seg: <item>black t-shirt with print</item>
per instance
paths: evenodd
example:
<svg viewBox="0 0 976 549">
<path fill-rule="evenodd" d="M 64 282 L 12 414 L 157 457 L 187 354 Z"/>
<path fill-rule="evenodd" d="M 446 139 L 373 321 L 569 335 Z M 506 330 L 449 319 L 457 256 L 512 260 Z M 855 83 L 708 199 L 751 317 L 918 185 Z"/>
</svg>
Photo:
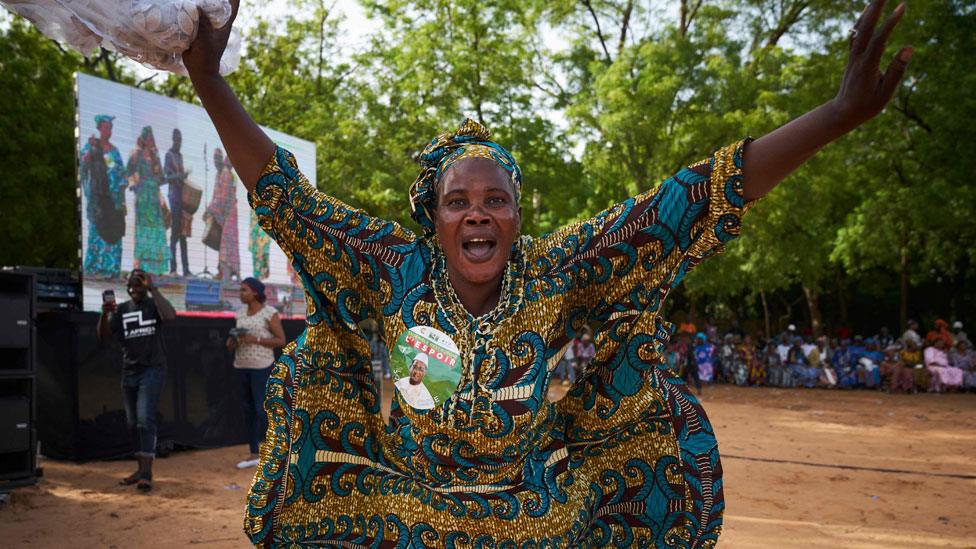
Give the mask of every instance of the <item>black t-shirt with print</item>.
<svg viewBox="0 0 976 549">
<path fill-rule="evenodd" d="M 114 336 L 121 344 L 123 349 L 123 368 L 131 370 L 149 366 L 162 366 L 166 365 L 165 352 L 162 339 L 162 321 L 159 315 L 155 304 L 152 299 L 147 297 L 141 301 L 130 300 L 119 305 L 110 322 L 111 329 Z"/>
</svg>

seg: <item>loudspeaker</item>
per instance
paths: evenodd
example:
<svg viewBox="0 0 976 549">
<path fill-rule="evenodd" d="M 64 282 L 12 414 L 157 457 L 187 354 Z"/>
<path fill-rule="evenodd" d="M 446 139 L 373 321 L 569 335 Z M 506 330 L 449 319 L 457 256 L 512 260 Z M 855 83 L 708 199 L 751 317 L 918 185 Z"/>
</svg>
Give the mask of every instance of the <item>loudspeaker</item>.
<svg viewBox="0 0 976 549">
<path fill-rule="evenodd" d="M 36 338 L 34 322 L 35 299 L 33 274 L 7 271 L 0 271 L 0 489 L 31 484 L 36 481 L 35 368 L 35 345 Z"/>
<path fill-rule="evenodd" d="M 10 487 L 32 484 L 36 481 L 36 434 L 34 405 L 35 381 L 33 375 L 27 376 L 0 376 L 0 490 Z"/>
<path fill-rule="evenodd" d="M 7 271 L 0 271 L 0 375 L 18 375 L 34 373 L 35 342 L 34 317 L 34 275 Z"/>
<path fill-rule="evenodd" d="M 27 395 L 18 395 L 16 396 L 0 397 L 0 453 L 26 451 L 30 450 L 31 401 Z"/>
</svg>

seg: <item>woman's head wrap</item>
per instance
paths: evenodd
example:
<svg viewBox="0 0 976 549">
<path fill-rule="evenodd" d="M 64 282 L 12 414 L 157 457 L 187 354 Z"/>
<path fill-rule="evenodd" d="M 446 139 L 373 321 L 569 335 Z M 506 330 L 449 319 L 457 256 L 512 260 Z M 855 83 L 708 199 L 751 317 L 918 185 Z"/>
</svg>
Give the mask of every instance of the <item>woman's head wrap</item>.
<svg viewBox="0 0 976 549">
<path fill-rule="evenodd" d="M 463 159 L 470 158 L 484 158 L 492 160 L 509 174 L 512 183 L 515 201 L 519 202 L 521 193 L 522 173 L 513 156 L 504 148 L 490 140 L 490 131 L 480 124 L 467 118 L 456 131 L 442 134 L 435 138 L 425 147 L 420 156 L 421 172 L 410 188 L 411 217 L 424 229 L 425 234 L 432 235 L 435 229 L 434 218 L 437 196 L 437 184 L 446 171 L 454 164 Z"/>
<path fill-rule="evenodd" d="M 114 116 L 103 114 L 95 115 L 94 120 L 97 128 L 100 124 L 104 122 L 108 122 L 109 124 L 113 124 Z"/>
<path fill-rule="evenodd" d="M 260 303 L 264 303 L 266 301 L 265 286 L 262 282 L 257 279 L 253 277 L 248 277 L 242 280 L 242 284 L 246 285 L 256 294 L 257 298 Z"/>
</svg>

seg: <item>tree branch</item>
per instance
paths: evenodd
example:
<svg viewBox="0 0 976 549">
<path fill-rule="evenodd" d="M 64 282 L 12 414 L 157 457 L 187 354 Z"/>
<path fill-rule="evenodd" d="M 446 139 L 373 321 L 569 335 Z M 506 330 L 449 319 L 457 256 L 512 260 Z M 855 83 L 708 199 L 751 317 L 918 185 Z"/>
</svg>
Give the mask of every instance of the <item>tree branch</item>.
<svg viewBox="0 0 976 549">
<path fill-rule="evenodd" d="M 907 118 L 917 124 L 928 133 L 932 133 L 933 131 L 932 127 L 922 119 L 919 115 L 909 108 L 906 101 L 906 106 L 892 105 L 892 108 L 901 113 Z"/>
<path fill-rule="evenodd" d="M 794 25 L 799 21 L 804 11 L 809 5 L 809 0 L 803 0 L 792 5 L 768 38 L 763 47 L 767 49 L 775 47 L 778 42 L 790 29 Z"/>
<path fill-rule="evenodd" d="M 693 6 L 689 9 L 688 4 L 688 0 L 681 0 L 680 11 L 679 32 L 682 37 L 686 35 L 699 9 L 702 5 L 704 0 L 696 0 Z"/>
<path fill-rule="evenodd" d="M 590 0 L 581 0 L 581 2 L 587 9 L 594 21 L 596 28 L 597 35 L 598 37 L 605 55 L 606 63 L 611 64 L 613 62 L 608 49 L 606 43 L 599 21 L 598 17 L 592 5 Z"/>
<path fill-rule="evenodd" d="M 137 88 L 141 88 L 142 85 L 150 81 L 155 78 L 158 74 L 159 73 L 155 73 L 137 82 L 135 86 Z"/>
<path fill-rule="evenodd" d="M 629 24 L 633 9 L 633 0 L 628 0 L 627 4 L 623 12 L 623 19 L 621 24 L 619 40 L 617 50 L 617 55 L 619 56 L 625 46 L 627 34 L 629 29 Z"/>
</svg>

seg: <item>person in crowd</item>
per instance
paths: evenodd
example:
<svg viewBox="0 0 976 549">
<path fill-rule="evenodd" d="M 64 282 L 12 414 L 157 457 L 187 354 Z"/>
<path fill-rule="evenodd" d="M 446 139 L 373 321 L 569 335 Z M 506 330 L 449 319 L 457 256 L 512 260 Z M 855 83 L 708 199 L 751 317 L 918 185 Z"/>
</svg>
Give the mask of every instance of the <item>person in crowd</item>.
<svg viewBox="0 0 976 549">
<path fill-rule="evenodd" d="M 812 334 L 808 334 L 803 336 L 802 335 L 803 341 L 801 347 L 805 356 L 809 358 L 810 352 L 817 348 Z"/>
<path fill-rule="evenodd" d="M 696 347 L 691 343 L 691 334 L 683 334 L 679 348 L 683 357 L 681 361 L 682 368 L 680 377 L 690 389 L 693 381 L 695 390 L 699 398 L 702 394 L 702 387 L 699 367 L 696 354 Z"/>
<path fill-rule="evenodd" d="M 108 278 L 117 278 L 120 273 L 126 207 L 124 192 L 128 185 L 125 175 L 125 166 L 119 151 L 111 141 L 114 116 L 101 114 L 94 116 L 98 137 L 92 136 L 80 151 L 80 178 L 88 223 L 87 243 L 83 261 L 84 276 Z"/>
<path fill-rule="evenodd" d="M 803 350 L 803 340 L 801 336 L 796 336 L 791 347 L 788 352 L 787 365 L 794 377 L 797 383 L 805 387 L 810 388 L 815 387 L 818 381 L 819 376 L 819 372 L 816 367 L 811 367 Z"/>
<path fill-rule="evenodd" d="M 585 372 L 586 368 L 595 355 L 596 352 L 592 337 L 588 328 L 584 328 L 580 337 L 575 340 L 574 346 L 575 367 L 576 375 L 578 376 Z"/>
<path fill-rule="evenodd" d="M 776 346 L 776 351 L 779 356 L 781 364 L 788 364 L 788 355 L 793 342 L 792 336 L 789 335 L 789 330 L 779 336 L 779 340 Z"/>
<path fill-rule="evenodd" d="M 755 344 L 751 336 L 746 333 L 738 347 L 738 351 L 740 359 L 747 369 L 747 384 L 753 386 L 760 386 L 766 384 L 766 372 L 765 365 L 761 359 Z"/>
<path fill-rule="evenodd" d="M 171 256 L 166 237 L 167 217 L 171 215 L 163 200 L 160 187 L 163 183 L 162 167 L 151 126 L 144 126 L 137 140 L 136 145 L 127 164 L 127 173 L 132 183 L 129 188 L 136 195 L 135 216 L 135 236 L 134 265 L 148 273 L 164 274 L 169 271 Z"/>
<path fill-rule="evenodd" d="M 949 363 L 944 338 L 938 335 L 933 340 L 932 344 L 924 352 L 924 359 L 925 365 L 931 374 L 931 381 L 930 390 L 936 392 L 941 392 L 954 389 L 960 387 L 963 381 L 963 374 L 962 370 L 952 367 Z"/>
<path fill-rule="evenodd" d="M 930 387 L 931 375 L 927 368 L 924 367 L 924 360 L 922 351 L 916 343 L 914 339 L 908 337 L 903 343 L 903 349 L 899 352 L 902 368 L 910 371 L 912 378 L 912 392 L 927 392 Z"/>
<path fill-rule="evenodd" d="M 785 339 L 787 350 L 793 345 L 793 341 L 796 337 L 800 335 L 796 325 L 791 323 L 787 327 L 785 331 L 780 335 L 786 338 Z"/>
<path fill-rule="evenodd" d="M 731 321 L 729 331 L 727 332 L 739 338 L 740 342 L 742 338 L 746 335 L 745 331 L 741 328 L 740 322 L 738 318 L 735 318 Z"/>
<path fill-rule="evenodd" d="M 901 353 L 901 347 L 895 343 L 886 348 L 884 352 L 885 356 L 881 366 L 882 382 L 887 391 L 894 393 L 909 393 L 913 391 L 914 384 L 913 379 L 912 368 L 906 368 Z"/>
<path fill-rule="evenodd" d="M 256 466 L 259 458 L 259 445 L 267 431 L 267 418 L 264 406 L 266 385 L 275 360 L 274 349 L 282 347 L 286 344 L 282 323 L 279 314 L 273 307 L 266 305 L 266 289 L 264 284 L 255 278 L 249 277 L 240 282 L 239 297 L 243 306 L 235 313 L 235 334 L 227 339 L 227 347 L 234 352 L 234 365 L 238 386 L 243 398 L 245 424 L 248 432 L 249 456 L 237 464 L 237 468 L 242 469 Z"/>
<path fill-rule="evenodd" d="M 789 387 L 793 385 L 793 378 L 779 352 L 777 343 L 775 339 L 770 339 L 767 343 L 764 354 L 764 361 L 766 368 L 768 385 L 778 387 Z"/>
<path fill-rule="evenodd" d="M 838 341 L 840 340 L 851 339 L 853 333 L 850 327 L 846 326 L 840 326 L 836 331 L 836 337 Z M 836 345 L 833 346 L 836 348 Z"/>
<path fill-rule="evenodd" d="M 865 387 L 870 388 L 881 388 L 881 379 L 880 366 L 884 357 L 883 353 L 879 350 L 877 343 L 873 338 L 869 338 L 863 341 L 864 349 L 860 354 L 857 364 L 859 382 Z"/>
<path fill-rule="evenodd" d="M 908 341 L 912 341 L 916 348 L 920 349 L 922 347 L 923 343 L 919 330 L 919 325 L 917 321 L 913 320 L 908 320 L 906 329 L 901 338 L 906 345 Z"/>
<path fill-rule="evenodd" d="M 391 374 L 389 360 L 389 353 L 385 339 L 385 335 L 379 327 L 374 325 L 375 327 L 369 331 L 369 343 L 372 363 L 379 362 L 383 379 L 391 379 Z"/>
<path fill-rule="evenodd" d="M 174 128 L 172 134 L 172 145 L 165 155 L 164 166 L 164 184 L 168 185 L 168 199 L 170 215 L 170 254 L 171 258 L 170 269 L 170 275 L 177 275 L 177 261 L 176 257 L 177 245 L 180 249 L 180 256 L 183 276 L 191 276 L 188 264 L 187 239 L 192 235 L 192 216 L 184 211 L 183 200 L 183 192 L 189 173 L 184 167 L 183 158 L 181 151 L 182 135 L 179 129 Z"/>
<path fill-rule="evenodd" d="M 848 348 L 850 355 L 850 363 L 855 370 L 856 378 L 855 387 L 864 387 L 863 373 L 863 369 L 859 367 L 861 363 L 860 360 L 863 357 L 866 350 L 864 339 L 860 334 L 856 334 Z"/>
<path fill-rule="evenodd" d="M 719 334 L 717 325 L 714 320 L 715 319 L 709 318 L 705 324 L 704 332 L 708 341 L 714 345 L 719 342 Z"/>
<path fill-rule="evenodd" d="M 556 374 L 561 381 L 562 386 L 569 385 L 575 383 L 576 376 L 575 363 L 575 349 L 576 339 L 572 338 L 565 346 L 563 356 L 557 364 Z"/>
<path fill-rule="evenodd" d="M 715 347 L 707 338 L 706 334 L 702 332 L 698 332 L 695 337 L 696 341 L 694 349 L 694 356 L 697 366 L 699 380 L 705 383 L 711 383 L 714 378 L 714 373 Z"/>
<path fill-rule="evenodd" d="M 836 377 L 829 365 L 829 356 L 825 336 L 819 336 L 816 341 L 817 343 L 805 354 L 810 367 L 817 369 L 818 374 L 817 385 L 823 387 L 831 387 L 836 384 Z"/>
<path fill-rule="evenodd" d="M 957 320 L 953 322 L 952 329 L 953 340 L 957 343 L 962 340 L 969 341 L 967 333 L 963 329 L 964 326 L 962 321 Z"/>
<path fill-rule="evenodd" d="M 167 363 L 163 335 L 163 326 L 177 317 L 173 306 L 154 284 L 150 275 L 141 269 L 132 269 L 127 280 L 127 292 L 131 299 L 118 305 L 112 300 L 104 301 L 96 332 L 100 342 L 105 345 L 114 338 L 121 346 L 123 359 L 122 380 L 123 401 L 128 427 L 134 432 L 137 443 L 136 455 L 138 470 L 120 481 L 121 485 L 137 485 L 138 491 L 147 492 L 152 489 L 152 470 L 157 441 L 157 407 L 165 380 Z"/>
<path fill-rule="evenodd" d="M 895 343 L 895 339 L 891 333 L 887 326 L 882 326 L 879 330 L 879 332 L 875 338 L 876 343 L 877 342 L 879 349 L 886 350 L 890 347 Z"/>
<path fill-rule="evenodd" d="M 801 347 L 807 360 L 808 365 L 813 368 L 817 368 L 819 370 L 822 366 L 824 361 L 821 358 L 819 347 L 814 343 L 811 345 L 804 343 Z M 805 343 L 809 338 L 804 337 Z"/>
<path fill-rule="evenodd" d="M 667 345 L 665 353 L 665 364 L 667 365 L 668 369 L 672 371 L 676 377 L 680 377 L 682 371 L 683 365 L 682 363 L 683 355 L 679 348 L 680 344 L 676 338 L 673 338 Z"/>
<path fill-rule="evenodd" d="M 929 331 L 925 338 L 925 342 L 931 346 L 938 339 L 943 342 L 943 350 L 947 351 L 952 348 L 955 342 L 952 332 L 949 329 L 948 323 L 942 319 L 937 319 L 935 322 L 935 327 L 933 330 Z"/>
<path fill-rule="evenodd" d="M 967 389 L 972 389 L 976 388 L 976 354 L 973 350 L 970 341 L 966 338 L 959 338 L 956 344 L 949 353 L 949 362 L 951 366 L 962 371 L 963 377 L 962 388 Z"/>
<path fill-rule="evenodd" d="M 732 352 L 729 358 L 731 365 L 730 371 L 731 377 L 729 381 L 741 386 L 747 385 L 749 377 L 749 356 L 743 353 L 744 345 L 741 336 L 734 334 L 730 334 L 732 337 Z"/>
<path fill-rule="evenodd" d="M 837 375 L 838 381 L 838 385 L 842 388 L 853 388 L 858 384 L 857 367 L 854 355 L 852 352 L 849 340 L 844 339 L 840 341 L 839 346 L 834 354 L 833 365 Z"/>
<path fill-rule="evenodd" d="M 715 380 L 727 383 L 734 383 L 734 375 L 733 371 L 736 360 L 736 348 L 733 335 L 729 333 L 724 336 L 721 343 L 717 346 L 715 356 Z"/>
</svg>

